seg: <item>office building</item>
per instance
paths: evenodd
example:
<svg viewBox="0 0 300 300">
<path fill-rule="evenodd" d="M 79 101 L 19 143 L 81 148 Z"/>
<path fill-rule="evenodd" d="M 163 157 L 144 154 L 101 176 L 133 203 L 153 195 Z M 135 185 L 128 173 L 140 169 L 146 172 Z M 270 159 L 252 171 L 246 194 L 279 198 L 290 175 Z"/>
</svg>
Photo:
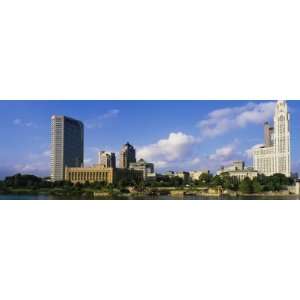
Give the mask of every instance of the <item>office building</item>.
<svg viewBox="0 0 300 300">
<path fill-rule="evenodd" d="M 153 163 L 149 163 L 142 159 L 138 160 L 140 161 L 134 163 L 130 163 L 129 168 L 135 170 L 139 170 L 143 172 L 144 180 L 146 180 L 148 176 L 149 175 L 154 173 L 154 165 Z"/>
<path fill-rule="evenodd" d="M 84 127 L 83 123 L 77 120 L 64 116 L 55 116 L 55 115 L 51 117 L 51 178 L 52 181 L 60 181 L 65 179 L 65 167 L 79 167 L 83 166 L 84 152 Z"/>
<path fill-rule="evenodd" d="M 111 152 L 104 151 L 100 151 L 98 154 L 98 164 L 104 167 L 109 168 L 116 168 L 116 160 L 115 153 Z"/>
<path fill-rule="evenodd" d="M 276 105 L 274 118 L 273 141 L 269 144 L 269 136 L 265 134 L 265 145 L 258 148 L 253 151 L 253 165 L 254 169 L 260 173 L 265 175 L 270 176 L 277 173 L 283 174 L 288 177 L 292 176 L 291 175 L 291 161 L 290 138 L 290 116 L 287 105 L 286 101 L 278 101 Z"/>
<path fill-rule="evenodd" d="M 273 146 L 274 142 L 274 128 L 270 126 L 271 125 L 267 122 L 265 122 L 264 127 L 264 143 L 266 147 L 268 147 Z"/>
<path fill-rule="evenodd" d="M 130 163 L 135 163 L 136 161 L 136 152 L 134 147 L 127 142 L 122 148 L 120 152 L 120 156 L 119 167 L 122 168 L 128 169 L 130 165 Z"/>
<path fill-rule="evenodd" d="M 122 180 L 139 182 L 143 180 L 143 172 L 141 171 L 127 169 L 113 168 L 107 168 L 102 166 L 98 164 L 94 166 L 89 167 L 75 168 L 70 168 L 66 167 L 66 179 L 74 184 L 79 183 L 91 182 L 89 183 L 98 182 L 105 182 L 109 184 L 117 184 L 122 178 Z"/>
</svg>

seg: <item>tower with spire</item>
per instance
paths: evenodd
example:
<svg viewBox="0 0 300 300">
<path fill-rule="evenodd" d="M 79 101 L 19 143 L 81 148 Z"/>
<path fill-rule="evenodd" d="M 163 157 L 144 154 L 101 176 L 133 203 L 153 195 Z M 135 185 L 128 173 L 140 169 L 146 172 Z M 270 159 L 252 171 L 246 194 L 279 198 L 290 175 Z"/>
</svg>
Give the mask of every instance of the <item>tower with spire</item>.
<svg viewBox="0 0 300 300">
<path fill-rule="evenodd" d="M 291 175 L 291 160 L 290 137 L 290 115 L 288 109 L 287 102 L 283 100 L 279 100 L 276 104 L 274 118 L 274 127 L 270 129 L 269 124 L 265 123 L 264 131 L 265 133 L 265 145 L 258 148 L 253 151 L 253 165 L 254 169 L 260 173 L 265 175 L 270 176 L 277 173 L 283 174 L 288 177 L 292 176 Z M 274 131 L 272 133 L 272 142 L 268 135 L 270 130 Z"/>
</svg>

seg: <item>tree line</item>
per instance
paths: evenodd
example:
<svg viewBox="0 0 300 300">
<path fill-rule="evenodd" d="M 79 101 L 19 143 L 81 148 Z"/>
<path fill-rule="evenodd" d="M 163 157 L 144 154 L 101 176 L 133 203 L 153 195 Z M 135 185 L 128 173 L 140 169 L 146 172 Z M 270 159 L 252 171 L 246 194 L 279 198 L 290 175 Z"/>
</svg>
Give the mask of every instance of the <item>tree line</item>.
<svg viewBox="0 0 300 300">
<path fill-rule="evenodd" d="M 125 179 L 121 179 L 117 184 L 109 184 L 105 182 L 89 182 L 72 184 L 70 181 L 59 181 L 53 182 L 48 179 L 50 178 L 42 178 L 32 175 L 27 175 L 17 174 L 13 176 L 7 177 L 2 181 L 0 181 L 0 192 L 3 193 L 7 192 L 11 189 L 16 189 L 20 188 L 34 190 L 43 189 L 51 189 L 80 190 L 90 188 L 90 189 L 109 190 L 116 188 L 125 192 L 130 187 L 134 187 L 137 191 L 142 191 L 146 188 L 171 187 L 183 188 L 187 186 L 194 187 L 216 188 L 221 187 L 226 190 L 237 191 L 248 194 L 272 191 L 279 191 L 284 189 L 288 186 L 294 184 L 294 179 L 289 178 L 282 174 L 275 174 L 271 176 L 260 175 L 252 180 L 248 177 L 241 181 L 234 177 L 230 177 L 228 173 L 224 173 L 221 175 L 214 175 L 205 173 L 200 176 L 198 180 L 191 182 L 186 182 L 183 178 L 176 176 L 172 177 L 160 175 L 156 180 L 141 182 L 129 181 Z"/>
</svg>

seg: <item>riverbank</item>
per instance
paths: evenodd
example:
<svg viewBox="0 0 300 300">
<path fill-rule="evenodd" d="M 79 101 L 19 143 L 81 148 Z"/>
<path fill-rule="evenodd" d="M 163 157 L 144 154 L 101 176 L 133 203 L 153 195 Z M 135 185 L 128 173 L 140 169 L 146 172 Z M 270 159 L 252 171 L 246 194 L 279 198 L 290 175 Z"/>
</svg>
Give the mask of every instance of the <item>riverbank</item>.
<svg viewBox="0 0 300 300">
<path fill-rule="evenodd" d="M 110 200 L 114 199 L 119 200 L 148 200 L 146 199 L 153 200 L 190 200 L 211 200 L 215 199 L 222 200 L 240 200 L 261 199 L 267 200 L 278 199 L 298 199 L 299 195 L 292 194 L 287 191 L 258 193 L 248 194 L 231 191 L 224 191 L 213 189 L 200 188 L 202 189 L 185 188 L 179 189 L 175 187 L 170 187 L 168 188 L 148 188 L 143 191 L 137 191 L 134 189 L 122 190 L 114 188 L 115 189 L 105 189 L 101 190 L 88 188 L 81 189 L 69 188 L 60 188 L 28 189 L 10 189 L 6 194 L 4 190 L 0 194 L 0 199 L 16 200 L 24 198 L 26 200 L 41 200 L 45 199 L 52 200 L 58 200 L 62 199 L 71 200 L 81 199 L 92 200 Z"/>
</svg>

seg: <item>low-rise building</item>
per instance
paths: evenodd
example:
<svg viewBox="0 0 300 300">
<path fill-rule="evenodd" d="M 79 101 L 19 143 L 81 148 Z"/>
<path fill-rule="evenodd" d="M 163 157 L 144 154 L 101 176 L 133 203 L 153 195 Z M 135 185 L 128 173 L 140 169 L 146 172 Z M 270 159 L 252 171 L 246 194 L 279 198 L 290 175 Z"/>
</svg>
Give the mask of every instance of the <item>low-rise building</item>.
<svg viewBox="0 0 300 300">
<path fill-rule="evenodd" d="M 241 171 L 245 169 L 245 163 L 242 161 L 235 161 L 231 164 L 233 165 L 226 166 L 222 166 L 220 170 L 217 173 L 217 175 L 220 175 L 222 173 L 234 171 Z"/>
<path fill-rule="evenodd" d="M 190 175 L 189 172 L 182 171 L 184 172 L 176 172 L 175 175 L 177 177 L 182 178 L 184 183 L 188 183 L 190 179 Z"/>
<path fill-rule="evenodd" d="M 253 179 L 258 176 L 258 172 L 252 168 L 248 167 L 245 167 L 245 163 L 242 161 L 234 161 L 232 165 L 220 168 L 222 169 L 217 172 L 217 175 L 222 175 L 227 174 L 228 176 L 236 178 L 239 181 L 241 181 L 248 177 L 248 178 Z"/>
<path fill-rule="evenodd" d="M 178 177 L 183 179 L 184 183 L 188 183 L 190 179 L 190 175 L 189 172 L 182 171 L 178 172 L 172 171 L 168 171 L 163 175 L 168 177 L 170 178 L 177 177 Z"/>
<path fill-rule="evenodd" d="M 208 170 L 204 170 L 202 171 L 193 171 L 189 172 L 190 178 L 193 181 L 199 180 L 199 177 L 203 174 L 210 174 L 210 171 Z"/>
<path fill-rule="evenodd" d="M 103 181 L 107 183 L 117 184 L 121 179 L 127 180 L 129 181 L 133 180 L 138 182 L 143 180 L 143 171 L 125 169 L 117 168 L 107 168 L 100 165 L 95 166 L 80 168 L 65 168 L 66 180 L 75 183 L 79 182 L 80 183 L 90 182 L 90 183 Z"/>
<path fill-rule="evenodd" d="M 134 163 L 130 163 L 129 168 L 129 169 L 141 171 L 143 172 L 144 180 L 146 180 L 149 174 L 153 174 L 154 172 L 154 165 L 153 163 L 149 163 L 144 160 L 145 159 L 140 159 L 140 160 Z"/>
<path fill-rule="evenodd" d="M 171 177 L 169 178 L 174 177 L 177 176 L 174 174 L 177 174 L 173 171 L 168 171 L 164 173 L 164 176 Z"/>
</svg>

